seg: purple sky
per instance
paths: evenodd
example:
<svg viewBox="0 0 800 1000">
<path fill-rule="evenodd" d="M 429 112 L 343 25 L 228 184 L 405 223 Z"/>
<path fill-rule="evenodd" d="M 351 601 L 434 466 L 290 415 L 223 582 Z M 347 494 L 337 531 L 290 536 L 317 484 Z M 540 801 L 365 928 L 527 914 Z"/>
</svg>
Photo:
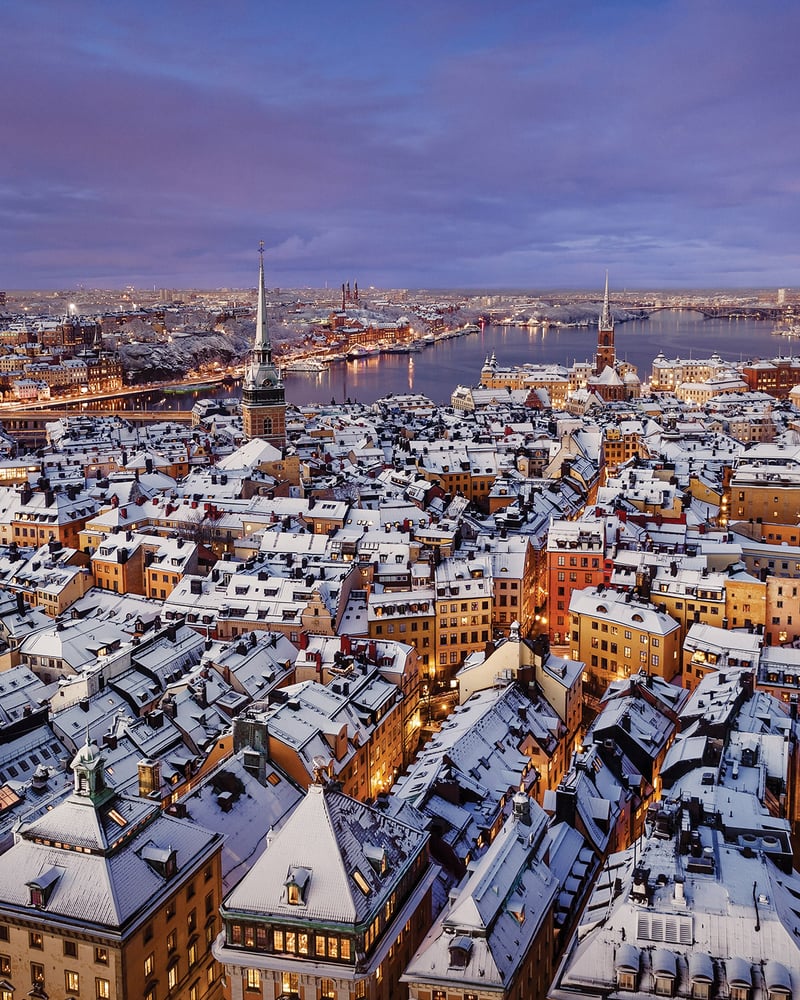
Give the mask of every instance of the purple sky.
<svg viewBox="0 0 800 1000">
<path fill-rule="evenodd" d="M 585 2 L 456 0 L 244 2 L 14 0 L 3 7 L 3 106 L 0 169 L 0 288 L 69 288 L 77 286 L 239 287 L 254 284 L 258 239 L 265 239 L 268 283 L 285 286 L 335 286 L 348 279 L 381 287 L 598 287 L 608 267 L 615 287 L 800 286 L 800 130 L 798 126 L 800 7 L 795 1 L 595 0 Z"/>
</svg>

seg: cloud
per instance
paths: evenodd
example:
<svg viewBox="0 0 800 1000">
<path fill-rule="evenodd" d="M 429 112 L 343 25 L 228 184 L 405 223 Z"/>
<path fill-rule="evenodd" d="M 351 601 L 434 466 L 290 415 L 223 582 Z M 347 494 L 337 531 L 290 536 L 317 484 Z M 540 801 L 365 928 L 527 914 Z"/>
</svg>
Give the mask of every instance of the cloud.
<svg viewBox="0 0 800 1000">
<path fill-rule="evenodd" d="M 240 0 L 229 6 L 143 2 L 130 8 L 93 2 L 67 7 L 50 0 L 33 0 L 6 13 L 6 76 L 16 96 L 6 109 L 6 144 L 0 166 L 0 279 L 8 286 L 87 284 L 250 285 L 257 239 L 267 239 L 272 280 L 283 285 L 320 283 L 358 272 L 364 285 L 591 285 L 611 265 L 623 284 L 791 284 L 797 263 L 794 246 L 798 224 L 798 143 L 794 104 L 799 71 L 792 45 L 800 26 L 800 10 L 785 2 L 771 5 L 768 19 L 752 5 L 680 2 L 536 5 L 508 0 L 492 11 L 472 0 L 375 6 L 364 2 L 263 5 Z"/>
</svg>

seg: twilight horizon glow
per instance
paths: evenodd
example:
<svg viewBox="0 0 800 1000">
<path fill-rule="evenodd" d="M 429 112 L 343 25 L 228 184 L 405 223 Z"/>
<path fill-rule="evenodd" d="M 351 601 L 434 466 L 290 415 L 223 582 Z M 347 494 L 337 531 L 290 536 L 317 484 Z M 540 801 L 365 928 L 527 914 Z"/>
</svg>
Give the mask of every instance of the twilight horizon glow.
<svg viewBox="0 0 800 1000">
<path fill-rule="evenodd" d="M 794 41 L 800 34 L 800 9 L 793 3 L 653 2 L 503 3 L 493 10 L 475 0 L 373 4 L 366 1 L 208 4 L 141 2 L 135 5 L 17 0 L 4 8 L 5 142 L 0 171 L 0 288 L 252 286 L 254 249 L 263 235 L 269 285 L 320 287 L 357 279 L 361 287 L 596 287 L 607 267 L 617 287 L 760 287 L 798 284 L 798 139 L 796 100 L 800 79 Z"/>
</svg>

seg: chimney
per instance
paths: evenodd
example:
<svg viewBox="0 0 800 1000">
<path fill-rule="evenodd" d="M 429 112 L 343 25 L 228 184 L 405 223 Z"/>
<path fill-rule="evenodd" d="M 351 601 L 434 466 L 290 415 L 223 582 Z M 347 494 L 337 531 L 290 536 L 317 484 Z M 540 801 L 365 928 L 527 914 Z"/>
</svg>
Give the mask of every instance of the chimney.
<svg viewBox="0 0 800 1000">
<path fill-rule="evenodd" d="M 150 728 L 156 730 L 162 728 L 164 721 L 164 712 L 159 710 L 154 710 L 146 715 L 146 720 Z"/>
<path fill-rule="evenodd" d="M 520 790 L 514 795 L 512 808 L 514 817 L 518 823 L 530 824 L 530 803 L 527 795 Z"/>
<path fill-rule="evenodd" d="M 139 793 L 140 797 L 146 798 L 151 796 L 160 795 L 161 783 L 161 766 L 160 761 L 146 758 L 138 763 Z"/>
<path fill-rule="evenodd" d="M 565 822 L 569 825 L 574 827 L 576 819 L 576 809 L 577 795 L 575 789 L 564 785 L 559 785 L 556 791 L 556 799 L 555 822 Z"/>
<path fill-rule="evenodd" d="M 208 707 L 207 689 L 205 681 L 201 681 L 195 688 L 195 699 L 200 708 L 204 709 Z"/>
</svg>

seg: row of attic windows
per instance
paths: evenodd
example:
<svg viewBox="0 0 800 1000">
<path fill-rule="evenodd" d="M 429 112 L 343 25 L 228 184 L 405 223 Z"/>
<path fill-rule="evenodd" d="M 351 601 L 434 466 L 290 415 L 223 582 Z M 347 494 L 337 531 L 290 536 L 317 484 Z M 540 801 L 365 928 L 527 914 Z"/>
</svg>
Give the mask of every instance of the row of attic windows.
<svg viewBox="0 0 800 1000">
<path fill-rule="evenodd" d="M 232 923 L 229 926 L 229 941 L 232 945 L 254 950 L 321 958 L 349 963 L 354 953 L 352 938 L 336 935 L 316 934 L 294 928 Z"/>
<path fill-rule="evenodd" d="M 650 955 L 650 974 L 641 970 L 641 951 L 633 945 L 623 944 L 617 950 L 615 965 L 617 986 L 620 991 L 633 992 L 648 992 L 647 985 L 655 996 L 675 996 L 681 979 L 686 976 L 689 995 L 695 1000 L 709 1000 L 716 980 L 719 990 L 723 978 L 727 980 L 730 1000 L 752 1000 L 756 992 L 770 1000 L 792 1000 L 791 977 L 785 966 L 774 960 L 767 961 L 763 972 L 765 991 L 757 990 L 751 964 L 742 958 L 732 958 L 723 963 L 715 963 L 710 956 L 701 952 L 693 952 L 681 959 L 669 949 L 655 948 Z"/>
</svg>

